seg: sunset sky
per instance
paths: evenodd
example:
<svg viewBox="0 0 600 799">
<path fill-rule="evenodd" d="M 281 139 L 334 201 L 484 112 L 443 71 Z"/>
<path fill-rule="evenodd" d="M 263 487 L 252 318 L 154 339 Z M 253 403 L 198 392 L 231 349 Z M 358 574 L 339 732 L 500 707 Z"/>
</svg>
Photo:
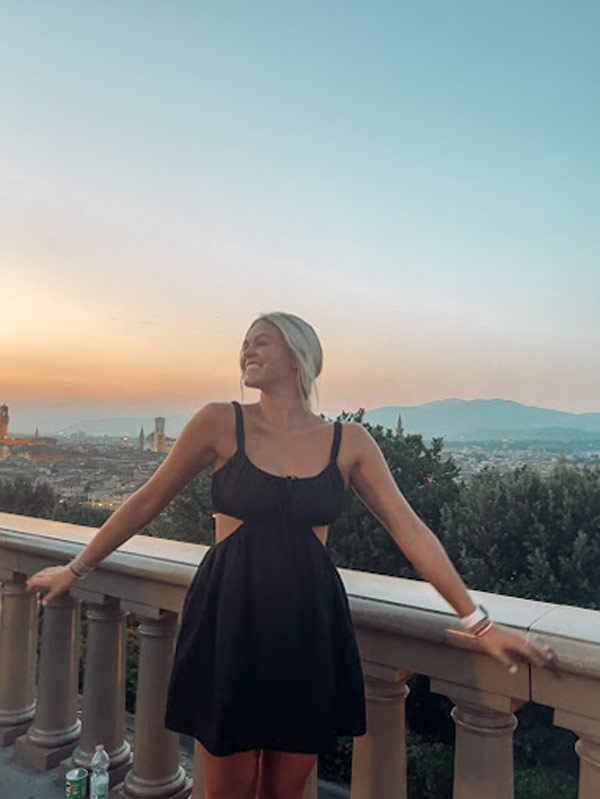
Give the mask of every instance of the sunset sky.
<svg viewBox="0 0 600 799">
<path fill-rule="evenodd" d="M 318 382 L 321 412 L 416 404 L 444 398 L 501 398 L 570 412 L 600 411 L 599 332 L 600 269 L 599 265 L 600 5 L 593 3 L 439 0 L 435 2 L 201 2 L 134 0 L 90 3 L 41 1 L 4 4 L 0 20 L 0 164 L 0 262 L 2 278 L 2 375 L 0 401 L 9 404 L 12 429 L 29 427 L 36 414 L 68 416 L 190 413 L 205 401 L 239 399 L 238 349 L 248 324 L 260 311 L 287 310 L 313 324 L 325 349 L 324 370 Z M 243 401 L 255 401 L 257 393 L 246 388 Z"/>
</svg>

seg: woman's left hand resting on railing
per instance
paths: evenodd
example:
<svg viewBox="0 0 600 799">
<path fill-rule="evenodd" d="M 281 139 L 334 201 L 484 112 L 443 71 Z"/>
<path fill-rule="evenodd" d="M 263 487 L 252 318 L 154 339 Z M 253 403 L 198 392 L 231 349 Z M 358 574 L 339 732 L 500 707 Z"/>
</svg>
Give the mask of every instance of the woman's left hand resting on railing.
<svg viewBox="0 0 600 799">
<path fill-rule="evenodd" d="M 477 638 L 483 649 L 484 649 L 508 666 L 511 673 L 516 673 L 519 663 L 527 662 L 540 667 L 546 666 L 555 659 L 549 647 L 537 643 L 531 634 L 522 635 L 492 623 L 489 630 Z"/>
<path fill-rule="evenodd" d="M 539 666 L 549 666 L 555 659 L 550 648 L 537 642 L 532 635 L 519 633 L 492 623 L 484 609 L 476 606 L 439 540 L 416 514 L 399 489 L 377 443 L 367 429 L 357 422 L 347 422 L 344 426 L 346 434 L 346 456 L 351 464 L 350 487 L 376 519 L 381 523 L 416 569 L 455 609 L 461 620 L 463 631 L 456 632 L 476 639 L 483 649 L 506 665 L 511 673 L 515 673 L 520 662 L 526 662 Z"/>
</svg>

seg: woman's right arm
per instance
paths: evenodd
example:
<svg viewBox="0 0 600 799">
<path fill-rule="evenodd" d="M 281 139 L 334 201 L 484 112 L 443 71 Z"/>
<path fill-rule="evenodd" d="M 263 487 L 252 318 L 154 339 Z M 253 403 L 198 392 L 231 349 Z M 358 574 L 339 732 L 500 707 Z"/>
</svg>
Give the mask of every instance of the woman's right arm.
<svg viewBox="0 0 600 799">
<path fill-rule="evenodd" d="M 86 566 L 93 568 L 113 551 L 153 520 L 191 479 L 214 461 L 217 454 L 217 443 L 222 417 L 222 403 L 206 403 L 187 423 L 173 445 L 167 456 L 149 479 L 115 510 L 77 557 Z M 43 569 L 30 577 L 26 584 L 27 590 L 46 586 L 51 589 L 45 598 L 44 604 L 70 586 L 74 575 L 64 566 Z"/>
</svg>

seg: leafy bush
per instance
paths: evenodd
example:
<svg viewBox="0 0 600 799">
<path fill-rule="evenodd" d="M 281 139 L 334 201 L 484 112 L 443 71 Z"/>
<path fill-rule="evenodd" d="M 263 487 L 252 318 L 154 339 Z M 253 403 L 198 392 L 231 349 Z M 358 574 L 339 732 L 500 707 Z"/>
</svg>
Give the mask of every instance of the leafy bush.
<svg viewBox="0 0 600 799">
<path fill-rule="evenodd" d="M 407 765 L 407 793 L 408 799 L 447 799 L 452 796 L 454 751 L 452 746 L 446 744 L 428 742 L 411 732 L 407 731 L 406 753 Z"/>
<path fill-rule="evenodd" d="M 351 782 L 353 739 L 351 736 L 339 736 L 330 750 L 320 755 L 318 761 L 318 779 L 330 781 L 348 787 Z"/>
<path fill-rule="evenodd" d="M 577 781 L 575 777 L 563 773 L 555 769 L 546 767 L 533 769 L 515 769 L 515 788 L 514 799 L 576 799 L 578 794 Z"/>
<path fill-rule="evenodd" d="M 126 710 L 131 713 L 135 713 L 135 708 L 139 663 L 139 621 L 129 613 L 126 620 L 127 625 L 126 632 Z"/>
</svg>

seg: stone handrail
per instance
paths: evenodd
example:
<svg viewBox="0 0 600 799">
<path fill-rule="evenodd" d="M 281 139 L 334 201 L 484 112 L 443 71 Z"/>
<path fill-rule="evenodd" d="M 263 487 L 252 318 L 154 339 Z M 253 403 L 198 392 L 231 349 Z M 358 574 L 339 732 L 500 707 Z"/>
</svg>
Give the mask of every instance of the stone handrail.
<svg viewBox="0 0 600 799">
<path fill-rule="evenodd" d="M 92 573 L 55 599 L 43 611 L 39 663 L 37 658 L 39 593 L 24 591 L 27 577 L 46 566 L 65 563 L 82 550 L 97 530 L 93 528 L 0 512 L 0 746 L 15 745 L 15 759 L 38 772 L 60 765 L 62 772 L 79 765 L 89 768 L 96 741 L 103 741 L 110 756 L 111 799 L 203 798 L 201 764 L 195 761 L 193 783 L 179 764 L 179 737 L 156 721 L 162 717 L 179 618 L 187 588 L 208 547 L 136 534 L 102 561 Z M 431 690 L 451 697 L 456 728 L 454 799 L 510 799 L 513 795 L 512 737 L 516 722 L 515 712 L 528 700 L 554 708 L 554 724 L 575 731 L 580 762 L 579 799 L 596 799 L 600 794 L 600 612 L 473 591 L 495 620 L 514 629 L 533 632 L 553 649 L 558 659 L 551 670 L 521 665 L 515 674 L 479 649 L 477 642 L 459 631 L 453 610 L 428 583 L 339 568 L 349 599 L 363 666 L 367 707 L 367 733 L 353 740 L 351 799 L 401 799 L 406 796 L 405 705 L 408 678 L 417 673 L 431 677 Z M 125 617 L 129 612 L 139 619 L 140 651 L 133 748 L 124 739 L 125 685 Z M 76 712 L 81 602 L 85 603 L 88 628 L 81 717 Z M 317 768 L 307 782 L 304 799 L 317 799 Z"/>
</svg>

